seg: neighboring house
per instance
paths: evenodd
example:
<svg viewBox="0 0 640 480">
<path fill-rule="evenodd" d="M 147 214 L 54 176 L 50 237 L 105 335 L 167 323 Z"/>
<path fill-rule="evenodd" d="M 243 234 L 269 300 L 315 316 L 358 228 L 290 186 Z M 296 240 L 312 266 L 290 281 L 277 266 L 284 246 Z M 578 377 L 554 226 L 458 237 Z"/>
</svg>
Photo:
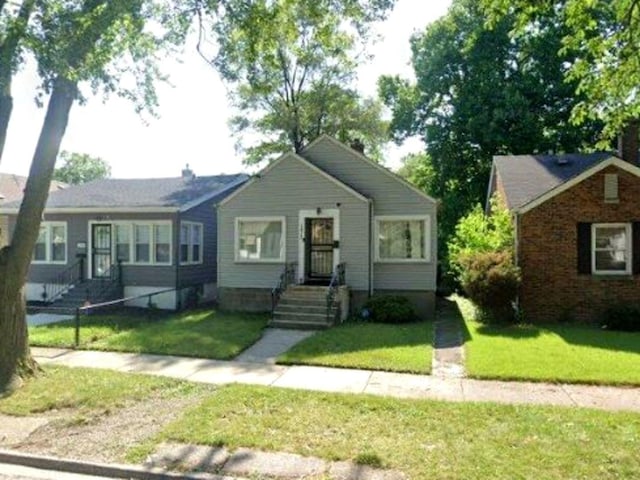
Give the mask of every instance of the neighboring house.
<svg viewBox="0 0 640 480">
<path fill-rule="evenodd" d="M 27 183 L 27 177 L 11 174 L 0 173 L 0 208 L 5 204 L 16 202 L 21 200 Z M 8 243 L 8 216 L 0 214 L 0 248 Z M 66 188 L 67 184 L 60 182 L 52 181 L 50 187 L 50 191 L 53 192 Z"/>
<path fill-rule="evenodd" d="M 351 312 L 357 313 L 367 299 L 374 294 L 399 294 L 408 297 L 423 316 L 432 317 L 434 312 L 437 256 L 436 233 L 436 201 L 385 168 L 367 158 L 363 153 L 325 135 L 318 138 L 299 154 L 286 153 L 218 205 L 218 296 L 222 308 L 237 310 L 269 310 L 272 305 L 271 295 L 287 265 L 290 269 L 292 283 L 309 286 L 298 290 L 303 298 L 297 300 L 302 303 L 316 292 L 318 316 L 322 315 L 322 296 L 340 264 L 344 266 L 344 283 L 350 291 Z M 290 310 L 300 311 L 292 301 Z"/>
<path fill-rule="evenodd" d="M 595 321 L 607 307 L 640 303 L 640 175 L 636 134 L 622 143 L 619 155 L 605 153 L 558 155 L 494 156 L 488 195 L 499 194 L 513 214 L 516 234 L 516 262 L 521 267 L 522 279 L 519 302 L 527 322 L 542 322 L 564 320 Z"/>
<path fill-rule="evenodd" d="M 90 291 L 91 281 L 117 280 L 122 287 L 120 293 L 128 297 L 170 289 L 178 290 L 153 297 L 152 303 L 161 308 L 179 308 L 189 295 L 207 299 L 216 298 L 216 212 L 213 206 L 249 179 L 243 174 L 195 177 L 187 167 L 179 178 L 131 179 L 103 179 L 71 187 L 49 195 L 26 286 L 27 299 L 33 301 L 43 300 L 43 294 L 52 285 L 63 286 L 46 295 L 48 301 L 70 289 L 64 285 L 87 283 L 87 288 L 74 288 L 75 292 Z M 0 208 L 0 213 L 9 214 L 10 231 L 15 223 L 18 203 L 11 203 Z M 141 300 L 132 304 L 147 306 L 147 300 Z"/>
</svg>

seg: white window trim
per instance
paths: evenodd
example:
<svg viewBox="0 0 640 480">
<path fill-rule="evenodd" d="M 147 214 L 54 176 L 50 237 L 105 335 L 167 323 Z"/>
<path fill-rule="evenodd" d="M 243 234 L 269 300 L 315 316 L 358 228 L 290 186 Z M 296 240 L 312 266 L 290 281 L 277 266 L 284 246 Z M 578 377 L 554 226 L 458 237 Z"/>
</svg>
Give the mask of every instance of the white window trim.
<svg viewBox="0 0 640 480">
<path fill-rule="evenodd" d="M 286 237 L 287 233 L 286 226 L 286 218 L 283 216 L 266 216 L 262 217 L 236 217 L 235 220 L 234 245 L 234 257 L 236 263 L 257 263 L 266 264 L 281 263 L 285 262 L 286 256 Z M 239 245 L 240 241 L 239 234 L 239 226 L 240 222 L 274 222 L 276 221 L 280 222 L 282 226 L 281 244 L 280 253 L 280 258 L 276 259 L 245 259 L 239 258 Z"/>
<path fill-rule="evenodd" d="M 200 222 L 186 221 L 180 221 L 178 240 L 179 244 L 178 258 L 180 262 L 180 265 L 199 265 L 203 264 L 204 250 L 204 224 Z M 192 256 L 193 256 L 192 230 L 193 226 L 199 226 L 200 228 L 199 242 L 200 248 L 200 261 L 193 261 Z M 181 261 L 181 247 L 182 249 L 181 233 L 183 225 L 188 226 L 189 230 L 187 242 L 188 248 L 188 261 Z"/>
<path fill-rule="evenodd" d="M 374 239 L 375 243 L 374 247 L 375 251 L 375 262 L 380 263 L 422 264 L 431 262 L 431 226 L 430 215 L 381 215 L 375 217 L 375 234 Z M 381 221 L 416 221 L 416 220 L 424 222 L 425 233 L 424 244 L 425 258 L 420 259 L 380 258 L 380 244 L 379 239 Z"/>
<path fill-rule="evenodd" d="M 593 223 L 591 226 L 591 270 L 593 275 L 631 275 L 632 271 L 633 258 L 632 243 L 632 227 L 630 223 Z M 626 235 L 626 250 L 628 253 L 627 263 L 624 271 L 614 270 L 596 270 L 596 232 L 597 228 L 619 228 L 624 226 Z"/>
<path fill-rule="evenodd" d="M 41 228 L 46 227 L 45 254 L 46 260 L 36 260 L 32 259 L 31 263 L 37 265 L 65 265 L 68 261 L 68 248 L 69 244 L 67 222 L 63 221 L 42 221 L 40 227 Z M 55 261 L 51 260 L 52 253 L 51 242 L 51 227 L 64 227 L 65 248 L 64 251 L 65 257 L 64 261 Z M 35 244 L 34 249 L 35 251 Z"/>
</svg>

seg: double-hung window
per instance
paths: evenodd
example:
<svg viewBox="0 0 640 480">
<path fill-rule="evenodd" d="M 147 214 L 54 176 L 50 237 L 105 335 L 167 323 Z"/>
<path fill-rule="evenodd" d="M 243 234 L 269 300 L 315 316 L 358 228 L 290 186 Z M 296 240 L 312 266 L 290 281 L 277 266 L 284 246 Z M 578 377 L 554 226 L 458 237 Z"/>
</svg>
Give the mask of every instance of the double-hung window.
<svg viewBox="0 0 640 480">
<path fill-rule="evenodd" d="M 248 218 L 236 218 L 235 235 L 235 259 L 239 262 L 284 262 L 285 258 L 285 221 L 284 217 L 256 217 Z"/>
<path fill-rule="evenodd" d="M 41 263 L 64 264 L 67 262 L 67 227 L 66 222 L 42 222 L 40 228 L 33 255 L 33 263 Z"/>
<path fill-rule="evenodd" d="M 424 262 L 430 261 L 430 221 L 428 216 L 377 216 L 376 221 L 376 258 L 377 262 L 401 263 Z"/>
<path fill-rule="evenodd" d="M 631 274 L 631 224 L 619 223 L 603 223 L 601 224 L 592 224 L 592 256 L 592 272 L 596 274 Z"/>
<path fill-rule="evenodd" d="M 170 222 L 119 222 L 114 224 L 114 234 L 113 241 L 115 257 L 118 261 L 128 264 L 151 265 L 170 265 L 172 257 L 172 228 Z"/>
<path fill-rule="evenodd" d="M 180 264 L 198 264 L 202 263 L 202 259 L 203 253 L 202 249 L 203 241 L 203 224 L 199 223 L 187 222 L 181 222 L 180 231 Z"/>
</svg>

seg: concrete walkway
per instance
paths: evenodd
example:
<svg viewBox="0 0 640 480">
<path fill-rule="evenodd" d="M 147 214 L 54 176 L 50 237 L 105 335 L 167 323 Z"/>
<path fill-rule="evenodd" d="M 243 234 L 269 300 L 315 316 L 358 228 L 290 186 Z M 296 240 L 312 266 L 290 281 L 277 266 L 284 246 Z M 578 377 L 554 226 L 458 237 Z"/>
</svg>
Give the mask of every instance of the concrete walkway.
<svg viewBox="0 0 640 480">
<path fill-rule="evenodd" d="M 371 394 L 404 398 L 433 399 L 451 401 L 477 401 L 510 404 L 534 404 L 592 408 L 608 410 L 623 410 L 640 412 L 640 388 L 599 387 L 595 386 L 520 382 L 485 381 L 462 378 L 441 378 L 434 376 L 406 374 L 376 371 L 305 366 L 285 366 L 157 355 L 37 348 L 33 347 L 32 353 L 40 363 L 76 367 L 102 368 L 125 372 L 136 372 L 171 377 L 191 381 L 214 384 L 239 383 L 330 392 Z"/>
<path fill-rule="evenodd" d="M 36 326 L 50 324 L 72 319 L 74 315 L 67 315 L 47 313 L 39 313 L 35 314 L 27 314 L 27 326 Z"/>
<path fill-rule="evenodd" d="M 462 327 L 462 321 L 456 307 L 447 301 L 442 301 L 438 307 L 440 311 L 434 324 L 434 344 L 432 364 L 432 374 L 437 377 L 444 378 L 460 378 L 465 376 L 464 359 L 464 353 Z"/>
<path fill-rule="evenodd" d="M 256 343 L 236 357 L 235 361 L 241 362 L 275 364 L 278 356 L 292 348 L 296 344 L 305 339 L 315 334 L 317 331 L 308 331 L 287 329 L 269 328 L 265 330 L 263 335 Z"/>
</svg>

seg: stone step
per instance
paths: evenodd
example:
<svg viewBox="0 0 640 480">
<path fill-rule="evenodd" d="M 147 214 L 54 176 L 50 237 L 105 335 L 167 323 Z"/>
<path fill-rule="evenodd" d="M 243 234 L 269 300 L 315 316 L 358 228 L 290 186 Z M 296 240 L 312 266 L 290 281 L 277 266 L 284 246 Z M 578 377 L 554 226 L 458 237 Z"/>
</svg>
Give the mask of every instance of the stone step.
<svg viewBox="0 0 640 480">
<path fill-rule="evenodd" d="M 316 300 L 282 297 L 277 305 L 300 306 L 313 306 L 322 307 L 326 308 L 327 302 L 326 304 L 326 299 L 318 299 Z"/>
<path fill-rule="evenodd" d="M 324 322 L 323 323 L 317 322 L 299 322 L 294 320 L 290 320 L 272 319 L 269 324 L 270 327 L 277 328 L 289 329 L 302 330 L 322 330 L 330 328 L 332 324 Z"/>
<path fill-rule="evenodd" d="M 289 313 L 297 313 L 295 312 L 307 313 L 326 314 L 327 308 L 326 304 L 320 305 L 298 304 L 289 304 L 280 302 L 276 308 L 276 312 Z M 337 307 L 333 306 L 332 310 L 335 311 Z"/>
</svg>

